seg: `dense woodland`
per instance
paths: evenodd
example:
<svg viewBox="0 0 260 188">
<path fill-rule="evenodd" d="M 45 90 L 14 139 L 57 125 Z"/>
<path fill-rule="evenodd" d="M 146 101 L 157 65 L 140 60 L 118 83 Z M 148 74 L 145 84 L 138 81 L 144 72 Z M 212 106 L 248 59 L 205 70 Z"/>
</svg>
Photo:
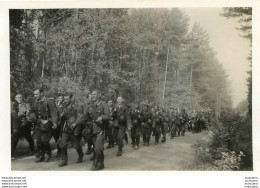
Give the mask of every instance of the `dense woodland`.
<svg viewBox="0 0 260 188">
<path fill-rule="evenodd" d="M 21 92 L 27 96 L 31 95 L 34 86 L 41 85 L 47 88 L 47 92 L 50 96 L 54 96 L 58 93 L 67 90 L 75 92 L 77 102 L 84 101 L 88 91 L 95 88 L 101 90 L 105 98 L 114 98 L 118 95 L 123 95 L 127 102 L 137 101 L 179 108 L 192 108 L 209 107 L 218 113 L 223 109 L 231 109 L 231 100 L 227 76 L 221 64 L 216 58 L 214 51 L 209 45 L 209 34 L 198 24 L 194 24 L 191 31 L 189 31 L 189 19 L 185 13 L 179 9 L 54 9 L 34 10 L 10 10 L 11 94 Z"/>
</svg>

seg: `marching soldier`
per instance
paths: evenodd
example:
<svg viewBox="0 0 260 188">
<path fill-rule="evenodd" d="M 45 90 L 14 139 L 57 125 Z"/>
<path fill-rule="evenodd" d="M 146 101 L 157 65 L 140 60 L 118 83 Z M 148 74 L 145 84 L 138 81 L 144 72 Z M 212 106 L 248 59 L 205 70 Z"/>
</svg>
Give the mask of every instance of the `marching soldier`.
<svg viewBox="0 0 260 188">
<path fill-rule="evenodd" d="M 162 116 L 163 120 L 161 129 L 162 133 L 162 141 L 160 142 L 164 143 L 166 140 L 166 134 L 169 127 L 170 121 L 169 115 L 167 111 L 163 109 L 162 110 Z"/>
<path fill-rule="evenodd" d="M 108 104 L 109 110 L 109 117 L 108 126 L 106 128 L 106 133 L 108 137 L 108 144 L 107 149 L 112 148 L 110 147 L 114 147 L 114 139 L 113 135 L 114 129 L 114 125 L 113 120 L 114 122 L 113 112 L 114 114 L 113 101 L 111 100 L 109 100 L 107 104 Z"/>
<path fill-rule="evenodd" d="M 186 127 L 188 122 L 188 116 L 185 110 L 186 109 L 182 109 L 181 118 L 181 125 L 180 130 L 181 136 L 185 136 Z"/>
<path fill-rule="evenodd" d="M 91 95 L 91 103 L 85 108 L 82 116 L 80 116 L 72 126 L 73 127 L 81 124 L 86 121 L 88 126 L 85 129 L 87 128 L 89 133 L 91 136 L 94 146 L 94 153 L 95 157 L 91 170 L 99 170 L 104 169 L 104 141 L 105 137 L 104 133 L 105 129 L 105 122 L 108 121 L 109 117 L 109 110 L 107 104 L 104 103 L 99 100 L 100 94 L 97 90 L 94 90 Z"/>
<path fill-rule="evenodd" d="M 74 124 L 79 115 L 78 110 L 72 102 L 71 100 L 73 95 L 68 93 L 64 95 L 64 109 L 62 114 L 61 115 L 61 127 L 62 131 L 61 140 L 59 145 L 61 149 L 61 153 L 62 159 L 60 165 L 59 163 L 59 167 L 62 167 L 67 165 L 68 157 L 67 152 L 67 148 L 69 144 L 70 140 L 72 144 L 72 145 L 77 151 L 78 155 L 78 159 L 77 163 L 82 163 L 83 161 L 83 153 L 82 148 L 80 144 L 80 136 L 81 125 L 73 126 L 73 122 Z"/>
<path fill-rule="evenodd" d="M 44 161 L 47 162 L 50 160 L 51 156 L 51 150 L 49 142 L 53 134 L 52 131 L 57 128 L 58 116 L 58 114 L 56 106 L 53 100 L 49 99 L 46 98 L 43 94 L 43 93 L 42 89 L 37 89 L 33 92 L 35 99 L 35 100 L 32 107 L 32 111 L 36 116 L 36 120 L 35 133 L 37 146 L 39 150 L 40 155 L 38 161 L 37 159 L 35 163 Z M 45 155 L 46 153 L 46 157 L 45 159 Z"/>
<path fill-rule="evenodd" d="M 155 137 L 155 145 L 157 145 L 159 141 L 160 138 L 162 125 L 163 121 L 163 117 L 158 106 L 155 106 L 154 109 L 154 120 L 153 125 Z"/>
<path fill-rule="evenodd" d="M 58 114 L 58 124 L 57 129 L 53 130 L 53 137 L 56 143 L 57 147 L 57 153 L 55 157 L 59 157 L 61 156 L 61 152 L 58 142 L 59 139 L 61 134 L 61 117 L 63 113 L 63 99 L 64 101 L 63 96 L 64 95 L 60 94 L 59 95 L 56 102 L 56 106 Z"/>
<path fill-rule="evenodd" d="M 132 143 L 135 150 L 139 149 L 139 145 L 141 133 L 141 116 L 139 106 L 140 105 L 136 102 L 135 104 L 134 102 L 134 106 L 132 110 L 131 109 L 130 114 L 132 125 L 131 133 Z"/>
<path fill-rule="evenodd" d="M 93 146 L 93 144 L 91 135 L 88 133 L 90 133 L 88 127 L 92 125 L 88 125 L 86 122 L 85 124 L 85 128 L 83 130 L 83 134 L 82 134 L 85 141 L 86 143 L 87 141 L 87 145 L 88 147 L 86 152 L 85 155 L 90 155 L 93 151 L 94 144 Z M 82 114 L 84 113 L 84 109 L 86 109 L 87 108 L 90 103 L 91 105 L 91 92 L 88 96 L 87 101 L 86 99 L 86 103 L 83 107 L 82 105 Z M 91 159 L 93 162 L 94 158 L 94 154 L 93 157 Z"/>
<path fill-rule="evenodd" d="M 151 110 L 149 110 L 147 105 L 145 105 L 147 104 L 143 105 L 143 108 L 141 112 L 141 120 L 143 136 L 143 145 L 148 146 L 149 146 L 150 139 L 151 137 L 153 121 L 153 115 Z"/>
<path fill-rule="evenodd" d="M 19 131 L 18 120 L 18 116 L 14 108 L 14 106 L 12 102 L 11 105 L 11 156 L 13 160 L 15 156 L 14 157 L 15 147 L 15 143 L 17 139 L 18 137 L 19 139 Z"/>
<path fill-rule="evenodd" d="M 176 112 L 175 120 L 177 129 L 177 134 L 178 132 L 177 136 L 180 136 L 182 123 L 182 117 L 181 110 L 179 109 L 177 109 Z"/>
<path fill-rule="evenodd" d="M 123 104 L 123 99 L 122 97 L 118 97 L 117 100 L 117 105 L 114 112 L 115 122 L 115 127 L 117 134 L 118 151 L 116 155 L 117 156 L 121 156 L 122 154 L 122 150 L 124 146 L 124 139 L 126 134 L 126 130 L 130 128 L 130 119 L 128 110 L 126 106 L 126 105 Z"/>
<path fill-rule="evenodd" d="M 12 153 L 14 154 L 18 141 L 23 137 L 26 139 L 29 144 L 30 151 L 30 155 L 33 155 L 34 153 L 34 142 L 31 135 L 32 124 L 31 120 L 29 116 L 30 112 L 30 108 L 29 104 L 28 104 L 23 101 L 23 97 L 22 94 L 17 94 L 15 97 L 15 101 L 13 104 L 13 109 L 14 111 L 17 115 L 17 130 L 15 134 L 13 134 L 12 141 L 13 139 L 12 146 Z"/>
<path fill-rule="evenodd" d="M 171 108 L 170 113 L 170 127 L 171 139 L 177 136 L 176 132 L 177 134 L 177 132 L 176 113 L 174 108 Z"/>
<path fill-rule="evenodd" d="M 202 129 L 201 124 L 201 111 L 197 110 L 196 117 L 196 132 L 201 132 L 201 127 Z"/>
<path fill-rule="evenodd" d="M 191 129 L 192 133 L 195 133 L 197 130 L 196 121 L 196 117 L 197 115 L 196 110 L 193 110 L 191 114 L 190 121 L 191 125 Z"/>
</svg>

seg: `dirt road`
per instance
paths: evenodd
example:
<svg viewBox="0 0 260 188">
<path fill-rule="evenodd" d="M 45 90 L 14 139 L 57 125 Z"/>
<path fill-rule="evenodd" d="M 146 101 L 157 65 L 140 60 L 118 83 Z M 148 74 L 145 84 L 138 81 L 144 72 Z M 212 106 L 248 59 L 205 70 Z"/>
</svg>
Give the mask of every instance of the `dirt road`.
<svg viewBox="0 0 260 188">
<path fill-rule="evenodd" d="M 149 147 L 140 144 L 140 150 L 134 150 L 131 146 L 131 144 L 125 145 L 123 151 L 123 155 L 120 157 L 116 157 L 117 147 L 110 149 L 105 150 L 105 170 L 150 170 L 156 171 L 159 170 L 189 170 L 188 166 L 192 164 L 194 159 L 194 151 L 190 146 L 197 141 L 202 139 L 208 134 L 205 132 L 194 134 L 188 132 L 184 137 L 179 137 L 172 139 L 167 138 L 166 142 L 162 144 L 154 145 L 154 137 L 152 137 L 152 141 Z M 69 159 L 68 161 L 68 165 L 59 169 L 58 165 L 61 160 L 53 157 L 50 162 L 34 163 L 35 157 L 33 156 L 25 157 L 13 160 L 12 161 L 12 170 L 35 171 L 83 171 L 90 170 L 92 163 L 93 162 L 89 160 L 92 155 L 84 156 L 84 162 L 80 164 L 76 163 L 77 159 L 77 155 L 76 151 L 71 147 L 68 152 Z M 83 148 L 84 152 L 87 149 L 85 144 Z M 53 153 L 57 153 L 54 150 Z"/>
</svg>

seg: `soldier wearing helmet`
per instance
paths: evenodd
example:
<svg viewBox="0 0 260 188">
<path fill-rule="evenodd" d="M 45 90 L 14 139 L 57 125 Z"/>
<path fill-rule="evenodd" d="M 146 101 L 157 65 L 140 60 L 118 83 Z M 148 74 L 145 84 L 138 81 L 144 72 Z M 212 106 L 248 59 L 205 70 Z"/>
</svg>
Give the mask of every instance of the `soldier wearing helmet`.
<svg viewBox="0 0 260 188">
<path fill-rule="evenodd" d="M 148 146 L 149 146 L 152 130 L 153 120 L 153 116 L 152 112 L 148 107 L 148 105 L 144 104 L 142 108 L 141 115 L 141 121 L 143 137 L 143 145 Z"/>
<path fill-rule="evenodd" d="M 122 154 L 122 150 L 124 146 L 124 142 L 125 134 L 127 129 L 130 129 L 131 125 L 130 126 L 130 121 L 129 112 L 127 107 L 123 102 L 123 97 L 119 96 L 117 99 L 117 105 L 114 111 L 115 126 L 117 130 L 117 135 L 118 151 L 116 155 L 117 156 L 121 156 Z"/>
<path fill-rule="evenodd" d="M 139 145 L 141 133 L 141 116 L 140 112 L 141 114 L 139 107 L 139 103 L 135 102 L 133 108 L 130 112 L 130 114 L 132 125 L 131 133 L 132 143 L 133 146 L 135 150 L 139 149 Z"/>
</svg>

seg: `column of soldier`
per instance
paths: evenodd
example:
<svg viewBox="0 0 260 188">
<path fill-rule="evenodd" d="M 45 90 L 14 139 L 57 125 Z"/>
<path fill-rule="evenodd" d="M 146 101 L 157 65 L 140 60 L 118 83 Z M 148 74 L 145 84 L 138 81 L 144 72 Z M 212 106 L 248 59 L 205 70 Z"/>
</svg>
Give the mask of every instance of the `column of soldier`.
<svg viewBox="0 0 260 188">
<path fill-rule="evenodd" d="M 79 107 L 73 102 L 73 97 L 72 93 L 65 93 L 57 97 L 56 103 L 51 99 L 44 96 L 44 92 L 38 87 L 33 93 L 35 99 L 32 106 L 24 102 L 22 94 L 16 94 L 15 101 L 11 103 L 11 152 L 14 159 L 15 149 L 18 142 L 23 136 L 28 142 L 30 147 L 31 155 L 35 154 L 33 137 L 35 138 L 37 147 L 36 157 L 37 157 L 36 163 L 43 162 L 48 162 L 51 158 L 51 152 L 50 141 L 53 136 L 57 146 L 57 153 L 55 157 L 62 157 L 58 167 L 66 166 L 68 161 L 68 154 L 67 149 L 70 144 L 75 148 L 78 154 L 78 158 L 77 163 L 82 163 L 84 154 L 82 150 L 81 139 L 83 138 L 88 146 L 86 155 L 93 153 L 91 159 L 93 162 L 91 170 L 100 170 L 104 168 L 104 145 L 106 140 L 108 142 L 107 149 L 118 145 L 118 149 L 116 156 L 121 157 L 124 145 L 124 142 L 128 143 L 128 138 L 126 132 L 130 131 L 130 135 L 132 142 L 132 146 L 135 150 L 139 150 L 140 137 L 142 136 L 143 146 L 149 146 L 150 142 L 151 136 L 155 136 L 155 146 L 159 143 L 160 137 L 163 144 L 166 140 L 166 134 L 169 134 L 171 139 L 177 136 L 184 136 L 186 130 L 196 133 L 207 129 L 210 122 L 210 111 L 197 111 L 193 110 L 190 114 L 183 110 L 171 108 L 169 112 L 157 106 L 152 107 L 146 104 L 139 106 L 139 103 L 135 103 L 130 107 L 125 104 L 121 95 L 117 99 L 117 104 L 114 105 L 112 100 L 105 101 L 100 99 L 100 92 L 97 90 L 92 91 L 89 97 L 90 101 L 86 104 Z"/>
</svg>

